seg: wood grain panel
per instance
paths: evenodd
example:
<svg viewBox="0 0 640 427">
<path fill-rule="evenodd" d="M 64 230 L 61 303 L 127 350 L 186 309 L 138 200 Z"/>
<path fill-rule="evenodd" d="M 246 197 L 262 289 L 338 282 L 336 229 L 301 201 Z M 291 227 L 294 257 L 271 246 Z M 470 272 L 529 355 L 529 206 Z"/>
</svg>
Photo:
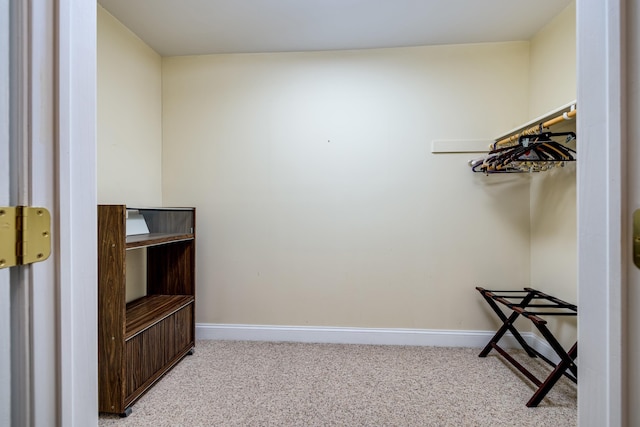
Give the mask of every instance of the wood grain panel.
<svg viewBox="0 0 640 427">
<path fill-rule="evenodd" d="M 129 395 L 142 385 L 147 378 L 142 371 L 139 365 L 143 358 L 142 350 L 143 348 L 143 336 L 139 335 L 126 342 L 126 395 Z"/>
<path fill-rule="evenodd" d="M 128 377 L 131 383 L 127 385 L 127 395 L 125 401 L 127 405 L 139 397 L 156 381 L 182 358 L 195 345 L 190 333 L 185 333 L 186 320 L 192 318 L 192 302 L 162 320 L 139 333 L 127 341 L 127 354 L 129 358 L 127 362 Z"/>
<path fill-rule="evenodd" d="M 193 240 L 194 236 L 193 234 L 174 233 L 155 233 L 151 234 L 144 234 L 127 236 L 126 241 L 126 248 L 129 249 L 144 247 L 161 245 L 166 243 L 189 240 Z"/>
<path fill-rule="evenodd" d="M 194 301 L 194 297 L 189 295 L 149 295 L 127 304 L 126 331 L 126 337 L 129 339 L 144 330 L 148 328 L 181 309 Z"/>
<path fill-rule="evenodd" d="M 98 209 L 99 343 L 99 412 L 122 413 L 194 347 L 195 340 L 195 209 L 148 209 L 140 210 L 147 220 L 151 234 L 126 237 L 126 205 L 100 205 Z M 147 247 L 147 295 L 126 305 L 126 248 Z"/>
<path fill-rule="evenodd" d="M 149 294 L 170 294 L 195 295 L 195 239 L 190 241 L 179 242 L 158 246 L 151 247 L 147 249 L 147 290 Z"/>
<path fill-rule="evenodd" d="M 124 245 L 125 231 L 125 206 L 120 205 L 98 206 L 98 332 L 99 410 L 103 412 L 122 412 L 124 408 L 125 381 L 124 376 L 125 294 L 125 253 L 122 249 Z"/>
<path fill-rule="evenodd" d="M 188 346 L 193 346 L 194 338 L 191 327 L 193 314 L 193 304 L 189 305 L 175 315 L 174 336 L 175 341 L 174 346 L 177 352 Z"/>
</svg>

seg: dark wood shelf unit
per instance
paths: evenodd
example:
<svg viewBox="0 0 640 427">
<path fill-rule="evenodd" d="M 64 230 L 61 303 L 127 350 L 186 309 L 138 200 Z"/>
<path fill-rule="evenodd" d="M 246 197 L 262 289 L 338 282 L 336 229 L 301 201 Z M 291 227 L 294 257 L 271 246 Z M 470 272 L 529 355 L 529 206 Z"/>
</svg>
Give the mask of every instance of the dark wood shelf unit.
<svg viewBox="0 0 640 427">
<path fill-rule="evenodd" d="M 125 340 L 129 340 L 134 336 L 185 307 L 194 302 L 194 297 L 189 295 L 149 295 L 131 302 L 127 304 L 126 311 L 126 319 Z"/>
<path fill-rule="evenodd" d="M 131 407 L 146 391 L 187 354 L 191 353 L 195 344 L 195 208 L 142 208 L 136 209 L 142 215 L 149 230 L 148 234 L 126 236 L 126 221 L 128 208 L 124 205 L 98 205 L 98 317 L 99 341 L 98 358 L 99 390 L 99 411 L 127 415 L 131 412 Z M 147 273 L 146 296 L 126 303 L 126 250 L 147 248 Z"/>
<path fill-rule="evenodd" d="M 193 234 L 169 233 L 152 233 L 147 234 L 127 236 L 126 241 L 126 249 L 130 249 L 146 247 L 164 244 L 167 243 L 192 240 L 194 238 Z"/>
</svg>

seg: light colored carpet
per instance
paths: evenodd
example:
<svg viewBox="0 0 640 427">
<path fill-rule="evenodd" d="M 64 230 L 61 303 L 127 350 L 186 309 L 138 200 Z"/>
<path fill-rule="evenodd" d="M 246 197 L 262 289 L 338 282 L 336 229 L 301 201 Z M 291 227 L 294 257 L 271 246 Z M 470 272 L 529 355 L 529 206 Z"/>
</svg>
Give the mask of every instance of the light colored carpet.
<svg viewBox="0 0 640 427">
<path fill-rule="evenodd" d="M 534 392 L 534 386 L 493 352 L 486 358 L 476 357 L 481 349 L 424 347 L 217 341 L 197 341 L 195 354 L 184 359 L 133 406 L 133 413 L 127 418 L 109 415 L 100 415 L 99 426 L 362 426 L 577 426 L 577 387 L 566 378 L 561 379 L 537 408 L 527 408 L 525 404 Z M 543 362 L 526 357 L 523 352 L 517 352 L 517 357 L 541 379 L 551 370 Z"/>
</svg>

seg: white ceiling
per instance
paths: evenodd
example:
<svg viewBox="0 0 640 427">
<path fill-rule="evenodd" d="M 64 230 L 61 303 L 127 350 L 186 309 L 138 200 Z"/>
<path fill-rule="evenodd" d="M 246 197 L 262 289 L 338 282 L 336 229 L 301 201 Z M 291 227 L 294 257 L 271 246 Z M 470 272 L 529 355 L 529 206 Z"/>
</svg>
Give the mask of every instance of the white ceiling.
<svg viewBox="0 0 640 427">
<path fill-rule="evenodd" d="M 97 0 L 100 4 L 162 56 L 221 53 L 270 52 L 357 49 L 408 46 L 528 40 L 572 1 L 570 0 Z"/>
</svg>

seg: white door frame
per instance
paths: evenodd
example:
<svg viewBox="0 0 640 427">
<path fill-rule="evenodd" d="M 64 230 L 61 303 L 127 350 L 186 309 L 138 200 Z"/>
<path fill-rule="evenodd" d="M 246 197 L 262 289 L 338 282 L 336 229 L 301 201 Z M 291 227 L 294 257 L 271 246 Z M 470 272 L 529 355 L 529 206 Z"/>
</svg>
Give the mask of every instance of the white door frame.
<svg viewBox="0 0 640 427">
<path fill-rule="evenodd" d="M 578 300 L 580 313 L 578 333 L 580 342 L 578 407 L 580 424 L 587 426 L 623 426 L 640 421 L 627 419 L 626 371 L 623 333 L 626 329 L 625 297 L 628 231 L 623 178 L 625 174 L 625 147 L 622 142 L 625 126 L 623 102 L 625 75 L 624 56 L 620 53 L 624 43 L 625 28 L 622 22 L 626 0 L 577 0 L 578 87 L 580 151 L 578 169 Z M 60 88 L 74 94 L 67 106 L 61 106 L 61 112 L 71 111 L 75 119 L 70 126 L 77 131 L 76 138 L 85 137 L 92 142 L 70 156 L 68 165 L 81 169 L 62 190 L 71 202 L 64 212 L 71 214 L 73 208 L 81 207 L 89 228 L 95 225 L 94 213 L 86 211 L 88 203 L 78 200 L 86 195 L 95 203 L 95 179 L 88 169 L 95 171 L 95 3 L 78 0 L 60 0 L 60 40 L 69 40 L 69 52 L 82 52 L 87 56 L 61 54 L 61 76 L 75 75 Z M 62 306 L 75 308 L 74 314 L 67 324 L 63 322 L 73 353 L 81 349 L 75 340 L 88 338 L 93 346 L 96 331 L 81 331 L 96 316 L 95 311 L 79 312 L 79 304 L 90 304 L 94 299 L 95 287 L 82 288 L 82 283 L 95 283 L 95 272 L 86 273 L 74 263 L 69 269 L 79 276 L 72 283 L 86 292 L 76 295 L 70 290 Z M 77 370 L 70 381 L 75 401 L 73 411 L 67 407 L 76 422 L 64 425 L 82 425 L 78 420 L 91 418 L 76 407 L 78 403 L 91 401 L 96 395 L 94 378 L 80 374 L 92 370 L 88 367 L 66 366 Z M 81 251 L 89 243 L 73 223 L 60 225 L 76 231 L 69 244 L 75 251 L 70 258 L 81 264 L 95 262 L 94 250 Z M 80 351 L 75 359 L 95 364 L 91 351 Z M 84 186 L 81 178 L 90 178 L 90 184 Z M 94 406 L 87 405 L 87 412 L 95 412 Z M 77 139 L 71 138 L 72 144 L 78 143 Z"/>
<path fill-rule="evenodd" d="M 578 202 L 578 305 L 579 309 L 578 330 L 579 354 L 578 419 L 581 426 L 614 426 L 637 425 L 638 420 L 629 424 L 626 387 L 625 344 L 626 314 L 625 310 L 626 266 L 628 262 L 627 213 L 625 209 L 625 147 L 623 143 L 625 124 L 623 101 L 625 78 L 625 66 L 622 51 L 625 35 L 623 21 L 625 0 L 577 0 L 577 96 L 580 112 L 578 116 L 578 133 L 580 140 L 577 186 Z"/>
<path fill-rule="evenodd" d="M 97 64 L 97 2 L 82 0 L 57 0 L 57 79 L 58 93 L 57 100 L 58 150 L 56 155 L 58 191 L 57 226 L 59 233 L 57 248 L 60 254 L 58 307 L 59 313 L 57 326 L 60 332 L 60 387 L 59 398 L 61 426 L 97 426 L 98 419 L 97 352 L 97 171 L 96 120 Z"/>
<path fill-rule="evenodd" d="M 20 33 L 13 40 L 18 55 L 12 64 L 18 85 L 16 100 L 19 112 L 13 120 L 16 129 L 11 167 L 15 172 L 11 204 L 43 206 L 51 211 L 52 253 L 48 261 L 11 269 L 11 375 L 11 426 L 97 426 L 97 366 L 96 147 L 96 2 L 79 0 L 25 0 L 9 2 L 16 12 L 8 16 Z"/>
<path fill-rule="evenodd" d="M 625 261 L 623 230 L 627 214 L 623 209 L 624 146 L 620 142 L 624 127 L 621 113 L 624 68 L 620 51 L 622 26 L 619 21 L 625 0 L 577 0 L 578 53 L 578 100 L 580 107 L 578 130 L 582 147 L 578 164 L 578 299 L 580 312 L 587 314 L 579 316 L 580 368 L 579 399 L 579 420 L 582 425 L 621 426 L 627 422 L 624 386 L 623 330 L 625 326 L 623 265 Z M 57 150 L 55 154 L 55 168 L 58 203 L 53 211 L 57 238 L 54 244 L 57 262 L 56 277 L 57 285 L 55 321 L 59 346 L 56 386 L 59 392 L 45 400 L 55 399 L 56 415 L 48 420 L 43 419 L 51 405 L 43 405 L 42 413 L 35 413 L 35 424 L 43 425 L 55 418 L 63 426 L 88 426 L 97 424 L 96 345 L 97 339 L 95 298 L 96 294 L 95 247 L 95 74 L 96 2 L 77 0 L 58 0 L 55 4 L 57 8 L 57 88 L 56 99 Z M 46 339 L 36 327 L 34 340 Z M 33 0 L 35 7 L 44 7 L 42 1 Z M 34 370 L 36 377 L 40 369 L 36 365 Z"/>
<path fill-rule="evenodd" d="M 10 138 L 10 106 L 9 57 L 10 53 L 9 0 L 0 0 L 0 206 L 8 206 L 10 202 L 10 164 L 9 160 L 10 154 L 9 142 Z M 11 348 L 10 344 L 11 338 L 10 315 L 10 272 L 5 269 L 0 271 L 0 344 L 0 384 L 0 425 L 10 425 L 11 419 Z"/>
</svg>

